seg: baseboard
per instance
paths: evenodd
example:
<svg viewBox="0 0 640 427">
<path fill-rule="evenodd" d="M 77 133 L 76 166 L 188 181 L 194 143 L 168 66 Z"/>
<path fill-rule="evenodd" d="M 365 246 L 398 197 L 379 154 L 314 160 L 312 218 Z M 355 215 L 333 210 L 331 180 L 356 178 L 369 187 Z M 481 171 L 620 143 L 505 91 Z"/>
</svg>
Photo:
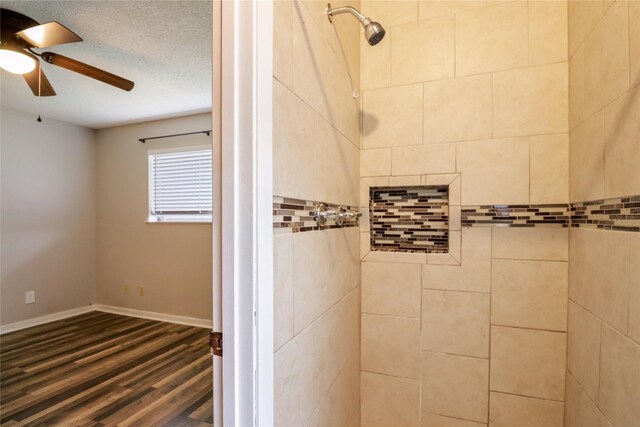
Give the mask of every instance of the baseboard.
<svg viewBox="0 0 640 427">
<path fill-rule="evenodd" d="M 95 310 L 94 306 L 88 305 L 51 314 L 35 318 L 0 326 L 0 335 L 16 331 L 67 318 L 90 312 Z"/>
<path fill-rule="evenodd" d="M 147 319 L 167 322 L 211 329 L 212 327 L 212 321 L 210 320 L 161 313 L 127 308 L 111 306 L 99 304 L 92 305 L 94 310 L 99 311 Z"/>
</svg>

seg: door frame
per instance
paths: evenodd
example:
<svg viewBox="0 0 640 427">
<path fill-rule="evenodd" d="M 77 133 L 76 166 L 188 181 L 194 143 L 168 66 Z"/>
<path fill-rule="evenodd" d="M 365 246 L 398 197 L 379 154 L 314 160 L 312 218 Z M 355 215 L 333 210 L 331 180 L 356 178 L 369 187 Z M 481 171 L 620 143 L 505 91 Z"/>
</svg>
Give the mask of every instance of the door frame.
<svg viewBox="0 0 640 427">
<path fill-rule="evenodd" d="M 214 408 L 222 406 L 221 426 L 274 426 L 273 339 L 273 235 L 272 212 L 273 189 L 272 182 L 272 68 L 273 46 L 273 6 L 271 2 L 256 0 L 230 0 L 221 2 L 221 81 L 220 207 L 219 247 L 213 254 L 220 254 L 221 290 L 218 300 L 223 306 L 214 311 L 214 323 L 220 312 L 223 336 L 222 379 L 222 396 L 214 394 Z"/>
</svg>

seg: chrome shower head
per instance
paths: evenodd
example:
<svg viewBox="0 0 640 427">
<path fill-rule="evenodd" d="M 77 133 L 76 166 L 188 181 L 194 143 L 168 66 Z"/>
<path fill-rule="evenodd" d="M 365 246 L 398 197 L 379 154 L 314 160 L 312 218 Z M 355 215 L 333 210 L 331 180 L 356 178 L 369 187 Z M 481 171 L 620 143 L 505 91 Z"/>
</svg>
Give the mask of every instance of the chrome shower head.
<svg viewBox="0 0 640 427">
<path fill-rule="evenodd" d="M 332 22 L 333 16 L 339 14 L 348 13 L 356 17 L 364 28 L 364 35 L 369 45 L 373 46 L 379 43 L 384 37 L 385 31 L 381 24 L 373 21 L 363 15 L 353 7 L 349 6 L 340 7 L 332 9 L 329 3 L 327 6 L 327 15 L 330 22 Z"/>
</svg>

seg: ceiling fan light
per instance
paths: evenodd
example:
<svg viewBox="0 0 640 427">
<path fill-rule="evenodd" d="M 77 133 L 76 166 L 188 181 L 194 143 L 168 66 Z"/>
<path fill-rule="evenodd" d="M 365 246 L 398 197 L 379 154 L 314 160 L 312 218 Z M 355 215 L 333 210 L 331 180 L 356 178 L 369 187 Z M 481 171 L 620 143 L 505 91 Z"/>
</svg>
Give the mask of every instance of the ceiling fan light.
<svg viewBox="0 0 640 427">
<path fill-rule="evenodd" d="M 0 49 L 0 68 L 12 73 L 19 74 L 25 74 L 33 71 L 36 67 L 36 61 L 28 55 L 9 49 Z"/>
</svg>

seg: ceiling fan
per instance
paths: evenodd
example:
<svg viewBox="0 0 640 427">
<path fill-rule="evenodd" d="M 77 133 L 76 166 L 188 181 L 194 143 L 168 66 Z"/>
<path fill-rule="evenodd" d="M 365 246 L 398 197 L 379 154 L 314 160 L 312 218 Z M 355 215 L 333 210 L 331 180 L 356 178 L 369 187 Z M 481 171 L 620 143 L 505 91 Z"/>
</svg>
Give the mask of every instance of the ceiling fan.
<svg viewBox="0 0 640 427">
<path fill-rule="evenodd" d="M 19 13 L 6 9 L 0 9 L 0 67 L 10 72 L 22 75 L 35 96 L 53 96 L 57 94 L 40 68 L 40 58 L 46 62 L 78 73 L 127 91 L 133 90 L 134 82 L 92 66 L 52 52 L 36 52 L 32 49 L 39 49 L 61 44 L 80 42 L 82 38 L 58 22 L 50 22 L 41 25 L 33 19 Z"/>
</svg>

